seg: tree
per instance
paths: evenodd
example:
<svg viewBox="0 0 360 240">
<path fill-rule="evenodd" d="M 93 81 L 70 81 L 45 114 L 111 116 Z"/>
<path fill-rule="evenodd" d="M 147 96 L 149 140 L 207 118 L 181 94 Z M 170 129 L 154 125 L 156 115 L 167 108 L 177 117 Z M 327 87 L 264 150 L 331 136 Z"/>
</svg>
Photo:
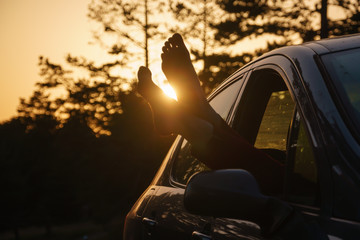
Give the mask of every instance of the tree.
<svg viewBox="0 0 360 240">
<path fill-rule="evenodd" d="M 342 18 L 334 20 L 329 20 L 328 25 L 328 36 L 340 36 L 346 34 L 354 34 L 360 32 L 360 5 L 359 1 L 355 0 L 334 0 L 329 2 L 329 6 L 338 8 L 337 10 L 344 13 Z"/>
<path fill-rule="evenodd" d="M 215 32 L 213 41 L 217 47 L 222 46 L 221 52 L 211 52 L 206 55 L 206 63 L 203 69 L 200 73 L 200 77 L 206 89 L 211 89 L 226 77 L 237 69 L 255 58 L 272 49 L 287 45 L 295 44 L 318 39 L 322 37 L 333 36 L 359 32 L 360 28 L 359 13 L 360 10 L 358 1 L 350 0 L 338 0 L 328 1 L 320 0 L 313 2 L 305 1 L 271 0 L 241 1 L 227 0 L 225 1 L 216 1 L 217 7 L 222 10 L 217 10 L 219 22 L 208 22 L 208 26 Z M 254 40 L 256 39 L 262 39 L 265 44 L 263 48 L 256 48 L 251 51 L 245 50 L 241 48 L 244 40 Z M 327 17 L 328 4 L 331 7 L 337 7 L 339 11 L 345 13 L 344 19 L 333 21 Z M 187 9 L 184 4 L 177 4 L 181 6 L 179 9 Z M 196 54 L 196 59 L 200 59 L 201 54 Z M 200 22 L 199 16 L 196 21 Z"/>
<path fill-rule="evenodd" d="M 0 210 L 2 213 L 0 216 L 0 231 L 11 230 L 14 232 L 15 239 L 19 239 L 19 228 L 26 225 L 29 215 L 30 210 L 26 201 L 28 194 L 29 188 L 26 177 L 23 173 L 26 168 L 26 163 L 24 159 L 23 151 L 18 150 L 26 148 L 25 139 L 26 124 L 20 119 L 14 119 L 5 122 L 0 125 L 0 149 L 1 153 L 0 162 L 0 174 L 1 178 L 0 185 L 2 197 L 0 201 Z"/>
<path fill-rule="evenodd" d="M 217 38 L 224 43 L 231 44 L 244 38 L 244 37 L 253 36 L 257 37 L 266 34 L 271 34 L 282 38 L 283 44 L 292 44 L 300 41 L 301 42 L 320 39 L 321 29 L 323 27 L 323 36 L 331 36 L 350 33 L 354 31 L 359 26 L 359 22 L 356 17 L 359 11 L 359 2 L 352 0 L 339 0 L 329 1 L 319 0 L 314 2 L 298 1 L 239 1 L 224 1 L 218 2 L 222 9 L 228 13 L 227 18 L 220 24 L 214 27 L 218 28 Z M 339 11 L 345 13 L 345 19 L 337 21 L 332 21 L 328 19 L 327 14 L 328 6 L 337 7 Z M 327 25 L 334 25 L 334 22 L 338 29 L 337 34 L 331 31 L 327 34 Z M 348 26 L 340 26 L 340 22 L 344 23 L 349 22 Z"/>
<path fill-rule="evenodd" d="M 175 30 L 191 38 L 201 39 L 201 44 L 193 44 L 191 51 L 195 57 L 195 61 L 203 61 L 203 67 L 199 74 L 204 90 L 208 93 L 218 84 L 230 74 L 268 49 L 283 45 L 289 41 L 286 36 L 292 36 L 292 26 L 288 23 L 300 16 L 300 9 L 303 3 L 295 3 L 291 5 L 294 12 L 288 11 L 283 13 L 283 3 L 287 1 L 222 1 L 204 0 L 202 1 L 173 1 L 170 6 L 175 16 L 179 21 L 179 26 Z M 239 43 L 245 39 L 263 37 L 269 41 L 265 49 L 239 50 Z M 187 24 L 180 24 L 185 21 Z"/>
<path fill-rule="evenodd" d="M 212 26 L 220 23 L 221 17 L 218 16 L 224 16 L 224 11 L 218 7 L 215 0 L 205 0 L 201 1 L 189 0 L 187 1 L 170 1 L 169 7 L 173 17 L 173 22 L 169 27 L 171 33 L 179 32 L 188 42 L 192 43 L 190 47 L 191 53 L 193 54 L 195 62 L 202 62 L 202 66 L 198 74 L 203 88 L 206 93 L 210 92 L 218 82 L 213 80 L 221 78 L 224 76 L 217 76 L 214 70 L 210 71 L 210 68 L 215 66 L 212 63 L 214 58 L 217 59 L 221 58 L 222 52 L 224 49 L 219 41 L 215 41 L 215 31 Z"/>
<path fill-rule="evenodd" d="M 132 37 L 127 33 L 136 33 L 126 28 L 131 25 L 134 29 L 139 29 L 145 32 L 146 39 L 163 39 L 164 35 L 176 32 L 180 32 L 191 45 L 191 50 L 195 62 L 202 63 L 202 67 L 199 74 L 204 90 L 209 93 L 222 80 L 235 70 L 263 53 L 276 47 L 304 42 L 328 36 L 328 31 L 331 36 L 354 32 L 358 29 L 356 21 L 358 9 L 358 3 L 354 0 L 340 0 L 326 1 L 322 0 L 312 1 L 269 0 L 243 1 L 237 1 L 229 0 L 225 1 L 207 0 L 200 1 L 188 0 L 173 0 L 167 2 L 156 1 L 152 4 L 156 7 L 146 12 L 147 1 L 95 1 L 90 6 L 91 17 L 103 26 L 104 31 L 119 37 L 125 36 L 133 44 L 145 50 L 147 57 L 149 50 L 148 45 L 139 43 L 136 37 Z M 340 7 L 342 11 L 346 12 L 348 17 L 343 20 L 334 22 L 330 21 L 327 16 L 327 5 Z M 265 44 L 260 48 L 245 51 L 239 48 L 244 39 L 258 39 L 262 38 Z M 152 17 L 160 14 L 164 14 L 167 10 L 169 14 L 165 23 L 156 22 L 158 18 Z M 118 13 L 123 13 L 126 18 L 120 18 Z M 151 24 L 146 24 L 146 19 L 150 19 Z M 126 27 L 120 28 L 120 23 Z"/>
<path fill-rule="evenodd" d="M 87 73 L 88 77 L 75 78 L 72 71 L 64 69 L 61 65 L 55 64 L 42 57 L 39 58 L 40 75 L 44 79 L 36 84 L 36 89 L 33 94 L 28 100 L 22 99 L 18 108 L 19 116 L 29 118 L 33 120 L 46 117 L 55 119 L 58 122 L 56 127 L 60 127 L 63 124 L 70 118 L 77 118 L 88 125 L 98 134 L 109 134 L 107 127 L 112 115 L 122 112 L 121 105 L 121 101 L 128 92 L 123 89 L 129 87 L 128 79 L 114 75 L 110 72 L 115 68 L 123 64 L 120 60 L 110 63 L 103 64 L 99 66 L 82 58 L 73 57 L 68 54 L 67 61 L 71 66 L 77 70 L 83 70 Z"/>
<path fill-rule="evenodd" d="M 29 199 L 25 202 L 14 202 L 14 209 L 20 209 L 19 204 L 30 211 L 25 215 L 18 215 L 12 222 L 10 227 L 17 227 L 46 224 L 47 230 L 51 234 L 51 225 L 82 219 L 82 209 L 87 208 L 87 217 L 104 224 L 120 214 L 125 214 L 130 206 L 149 183 L 159 165 L 172 138 L 162 138 L 155 134 L 152 126 L 151 113 L 147 104 L 133 89 L 134 77 L 123 76 L 121 72 L 129 68 L 128 62 L 133 56 L 126 49 L 120 50 L 124 45 L 113 45 L 109 53 L 117 56 L 115 61 L 97 64 L 82 57 L 75 57 L 69 54 L 66 58 L 67 65 L 56 64 L 43 57 L 39 57 L 39 64 L 41 80 L 37 84 L 32 96 L 28 99 L 21 99 L 18 109 L 18 117 L 12 121 L 22 123 L 24 143 L 20 145 L 14 141 L 9 146 L 4 133 L 0 148 L 14 150 L 0 160 L 1 164 L 8 165 L 9 174 L 4 175 L 6 183 L 15 179 L 10 176 L 17 176 L 17 162 L 30 167 L 21 172 L 26 178 L 19 178 L 11 185 L 20 190 L 15 195 L 25 195 L 20 199 Z M 3 124 L 4 131 L 13 131 L 12 124 Z M 129 44 L 130 38 L 123 36 L 123 43 Z M 23 151 L 21 155 L 15 154 L 18 147 Z M 6 206 L 11 202 L 11 198 L 5 198 Z M 71 210 L 72 215 L 66 215 L 66 208 Z M 108 27 L 106 33 L 113 33 Z M 14 195 L 9 191 L 8 197 Z"/>
<path fill-rule="evenodd" d="M 175 16 L 180 22 L 180 27 L 174 29 L 189 37 L 198 38 L 201 36 L 201 43 L 191 49 L 196 61 L 200 60 L 203 61 L 203 67 L 199 74 L 202 85 L 205 91 L 209 92 L 218 84 L 229 75 L 237 69 L 268 50 L 281 46 L 295 42 L 300 38 L 312 39 L 315 34 L 310 28 L 312 19 L 311 12 L 307 10 L 307 6 L 305 1 L 288 1 L 284 0 L 278 1 L 274 0 L 238 1 L 229 0 L 225 1 L 215 1 L 211 0 L 195 1 L 173 1 L 170 6 Z M 262 37 L 264 43 L 262 48 L 256 48 L 249 50 L 244 50 L 240 48 L 243 41 L 247 39 L 256 39 Z M 181 26 L 181 22 L 186 22 L 187 24 Z"/>
<path fill-rule="evenodd" d="M 322 38 L 327 38 L 328 36 L 328 14 L 327 16 L 328 8 L 328 1 L 326 0 L 321 0 L 321 7 L 319 11 L 320 13 L 321 19 L 320 36 Z"/>
<path fill-rule="evenodd" d="M 121 52 L 128 52 L 128 61 L 139 61 L 138 57 L 132 55 L 139 50 L 144 52 L 144 65 L 148 67 L 149 65 L 149 42 L 152 40 L 162 40 L 167 30 L 164 26 L 165 24 L 163 20 L 165 18 L 156 18 L 155 16 L 163 15 L 166 14 L 166 0 L 160 0 L 155 1 L 141 0 L 134 1 L 126 0 L 122 1 L 110 0 L 93 0 L 89 5 L 89 18 L 96 21 L 102 27 L 94 33 L 94 38 L 99 41 L 102 45 L 106 46 L 111 49 L 107 52 L 115 55 Z M 141 33 L 144 37 L 140 37 Z"/>
</svg>

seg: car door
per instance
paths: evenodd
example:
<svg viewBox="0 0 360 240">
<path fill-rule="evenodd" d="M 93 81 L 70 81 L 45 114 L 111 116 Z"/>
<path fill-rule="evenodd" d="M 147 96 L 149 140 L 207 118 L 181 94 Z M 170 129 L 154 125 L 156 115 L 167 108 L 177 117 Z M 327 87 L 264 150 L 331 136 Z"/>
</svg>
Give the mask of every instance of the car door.
<svg viewBox="0 0 360 240">
<path fill-rule="evenodd" d="M 191 155 L 191 145 L 185 139 L 181 139 L 177 145 L 175 153 L 169 163 L 171 165 L 167 174 L 167 181 L 163 181 L 162 185 L 153 186 L 154 192 L 143 213 L 143 238 L 146 239 L 207 239 L 211 239 L 213 224 L 213 218 L 191 214 L 185 209 L 183 203 L 185 186 L 189 178 L 196 173 L 207 169 L 206 166 Z M 226 119 L 233 108 L 244 79 L 244 74 L 239 73 L 231 77 L 220 89 L 215 92 L 210 99 L 210 104 L 220 116 Z"/>
<path fill-rule="evenodd" d="M 297 108 L 298 104 L 289 80 L 285 72 L 279 67 L 272 64 L 266 65 L 266 64 L 253 70 L 241 92 L 237 105 L 230 120 L 233 127 L 254 146 L 286 166 L 284 169 L 285 175 L 283 186 L 278 186 L 282 189 L 281 193 L 265 193 L 281 199 L 290 203 L 308 216 L 318 220 L 320 215 L 320 192 L 318 168 L 316 160 L 314 156 L 312 142 L 306 125 L 302 116 Z M 217 218 L 214 223 L 214 239 L 261 239 L 261 232 L 258 226 L 253 223 L 236 219 Z M 260 166 L 259 166 L 259 171 L 267 171 Z M 245 206 L 233 206 L 236 207 L 247 207 Z"/>
</svg>

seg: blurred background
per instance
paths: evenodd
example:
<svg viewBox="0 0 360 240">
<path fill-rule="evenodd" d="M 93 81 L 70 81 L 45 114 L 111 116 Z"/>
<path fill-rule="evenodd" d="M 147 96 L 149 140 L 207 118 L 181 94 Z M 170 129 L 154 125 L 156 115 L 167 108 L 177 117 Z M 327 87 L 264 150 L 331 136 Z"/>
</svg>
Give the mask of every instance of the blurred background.
<svg viewBox="0 0 360 240">
<path fill-rule="evenodd" d="M 175 96 L 161 71 L 160 53 L 163 42 L 175 32 L 182 34 L 188 47 L 205 92 L 209 93 L 230 74 L 240 67 L 271 49 L 323 38 L 360 32 L 360 6 L 358 0 L 256 0 L 252 1 L 232 0 L 221 1 L 215 0 L 59 0 L 0 0 L 0 51 L 0 89 L 1 93 L 0 124 L 0 239 L 121 239 L 124 217 L 132 205 L 149 184 L 174 138 L 159 136 L 153 130 L 150 108 L 136 92 L 136 71 L 140 65 L 148 66 L 152 70 L 156 83 L 171 97 Z"/>
</svg>

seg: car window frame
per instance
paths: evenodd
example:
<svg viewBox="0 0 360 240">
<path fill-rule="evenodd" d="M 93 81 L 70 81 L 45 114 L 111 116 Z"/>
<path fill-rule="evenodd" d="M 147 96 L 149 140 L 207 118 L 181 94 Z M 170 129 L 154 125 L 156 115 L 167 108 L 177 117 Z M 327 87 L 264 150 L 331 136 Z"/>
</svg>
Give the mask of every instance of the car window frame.
<svg viewBox="0 0 360 240">
<path fill-rule="evenodd" d="M 288 198 L 289 194 L 287 192 L 288 184 L 287 180 L 291 173 L 289 169 L 293 167 L 295 162 L 295 149 L 291 148 L 291 146 L 294 142 L 298 140 L 298 137 L 300 129 L 300 124 L 303 124 L 303 129 L 304 127 L 306 137 L 311 146 L 312 154 L 316 162 L 317 180 L 316 184 L 318 185 L 319 191 L 316 197 L 320 197 L 321 192 L 321 188 L 319 186 L 319 182 L 320 182 L 318 161 L 314 153 L 314 149 L 313 144 L 309 135 L 308 129 L 305 123 L 297 106 L 295 106 L 291 123 L 290 128 L 288 133 L 287 146 L 287 151 L 289 151 L 289 154 L 287 154 L 286 162 L 291 165 L 287 165 L 285 171 L 284 190 L 284 194 L 282 199 L 292 205 L 299 207 L 308 211 L 319 213 L 320 209 L 321 202 L 319 205 L 310 205 L 289 200 Z M 298 113 L 300 120 L 296 120 Z M 295 126 L 295 121 L 298 126 Z"/>
</svg>

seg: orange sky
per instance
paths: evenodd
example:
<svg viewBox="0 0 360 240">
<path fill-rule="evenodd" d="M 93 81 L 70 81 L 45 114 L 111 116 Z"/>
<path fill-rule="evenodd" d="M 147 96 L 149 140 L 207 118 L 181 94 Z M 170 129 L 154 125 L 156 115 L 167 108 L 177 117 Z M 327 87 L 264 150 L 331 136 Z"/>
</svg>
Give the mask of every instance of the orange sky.
<svg viewBox="0 0 360 240">
<path fill-rule="evenodd" d="M 103 60 L 107 57 L 104 50 L 96 45 L 89 45 L 88 43 L 91 39 L 91 21 L 86 17 L 87 11 L 87 6 L 90 0 L 0 0 L 0 27 L 1 31 L 0 40 L 0 122 L 15 116 L 20 97 L 29 97 L 33 91 L 35 82 L 41 79 L 38 75 L 39 70 L 37 65 L 39 55 L 43 55 L 56 63 L 64 63 L 64 57 L 68 52 L 75 56 L 84 56 L 91 59 L 99 61 Z"/>
<path fill-rule="evenodd" d="M 56 63 L 60 63 L 64 62 L 64 56 L 68 53 L 75 55 L 82 55 L 92 59 L 100 59 L 105 57 L 104 51 L 96 46 L 87 44 L 91 37 L 91 27 L 88 18 L 86 17 L 88 0 L 0 0 L 0 27 L 1 31 L 0 42 L 0 121 L 4 121 L 15 115 L 20 97 L 29 97 L 34 89 L 34 83 L 40 79 L 38 75 L 39 70 L 37 65 L 39 54 L 49 58 Z"/>
</svg>

